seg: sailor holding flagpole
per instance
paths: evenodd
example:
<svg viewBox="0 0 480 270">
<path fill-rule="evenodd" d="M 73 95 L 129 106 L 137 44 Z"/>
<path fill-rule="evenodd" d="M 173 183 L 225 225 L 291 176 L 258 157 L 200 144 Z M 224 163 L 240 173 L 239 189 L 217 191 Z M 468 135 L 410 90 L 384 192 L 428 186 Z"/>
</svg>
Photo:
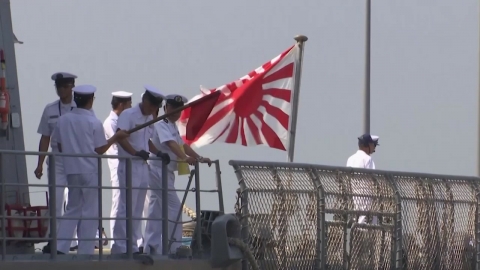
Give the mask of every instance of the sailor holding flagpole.
<svg viewBox="0 0 480 270">
<path fill-rule="evenodd" d="M 132 248 L 134 253 L 140 252 L 137 240 L 142 238 L 141 232 L 142 216 L 150 174 L 149 166 L 147 162 L 151 152 L 155 153 L 159 156 L 163 156 L 161 152 L 155 150 L 150 139 L 153 132 L 153 126 L 148 126 L 134 133 L 127 139 L 119 141 L 119 156 L 134 156 L 139 157 L 144 160 L 132 160 L 131 172 L 133 188 L 143 188 L 141 189 L 132 189 L 132 206 L 133 217 L 139 219 L 133 221 L 133 239 Z M 158 110 L 162 103 L 165 97 L 159 90 L 154 87 L 149 85 L 144 85 L 145 91 L 142 97 L 142 102 L 135 106 L 122 112 L 119 117 L 117 123 L 117 130 L 122 130 L 127 131 L 153 120 L 152 114 Z M 118 239 L 127 239 L 126 228 L 126 220 L 122 220 L 118 219 L 113 221 L 112 237 Z M 120 204 L 116 212 L 112 214 L 112 218 L 126 218 L 126 189 L 120 189 Z M 120 159 L 117 172 L 120 187 L 126 187 L 126 160 Z M 112 254 L 121 254 L 127 252 L 127 244 L 126 240 L 114 240 L 111 249 Z"/>
<path fill-rule="evenodd" d="M 168 211 L 169 221 L 176 218 L 181 209 L 181 202 L 175 190 L 175 170 L 180 175 L 189 173 L 187 164 L 194 165 L 197 161 L 211 165 L 211 159 L 200 156 L 189 145 L 185 144 L 179 133 L 176 121 L 180 118 L 181 110 L 154 124 L 154 131 L 152 141 L 156 149 L 168 154 L 172 160 L 168 166 L 168 201 Z M 166 237 L 170 238 L 173 232 L 172 246 L 169 253 L 175 253 L 176 249 L 181 245 L 182 235 L 182 229 L 181 218 L 168 224 L 169 236 L 162 235 L 162 221 L 153 219 L 162 219 L 162 160 L 151 160 L 151 172 L 149 186 L 151 189 L 147 224 L 145 231 L 145 244 L 144 249 L 146 254 L 162 254 L 162 237 Z M 166 103 L 164 107 L 165 114 L 168 114 L 174 110 L 185 105 L 188 101 L 186 97 L 174 94 L 166 96 Z M 181 169 L 181 165 L 186 166 L 186 170 Z M 175 161 L 180 160 L 184 162 Z"/>
</svg>

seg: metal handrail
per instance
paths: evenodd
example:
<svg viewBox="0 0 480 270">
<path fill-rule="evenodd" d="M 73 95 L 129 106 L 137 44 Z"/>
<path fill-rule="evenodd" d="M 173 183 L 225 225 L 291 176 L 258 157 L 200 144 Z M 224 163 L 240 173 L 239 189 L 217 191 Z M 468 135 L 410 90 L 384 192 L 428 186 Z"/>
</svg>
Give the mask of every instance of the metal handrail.
<svg viewBox="0 0 480 270">
<path fill-rule="evenodd" d="M 51 251 L 57 250 L 57 240 L 74 240 L 74 238 L 68 239 L 58 238 L 56 224 L 58 220 L 67 219 L 62 217 L 57 217 L 56 211 L 52 211 L 56 202 L 56 191 L 57 187 L 79 187 L 81 186 L 63 185 L 57 185 L 55 173 L 55 159 L 58 157 L 79 157 L 96 158 L 98 161 L 98 186 L 86 187 L 87 188 L 98 189 L 99 205 L 98 214 L 98 218 L 81 218 L 85 220 L 99 220 L 99 230 L 101 231 L 102 221 L 115 219 L 113 218 L 102 218 L 102 190 L 121 189 L 126 190 L 126 218 L 114 218 L 117 220 L 127 220 L 127 239 L 103 238 L 101 232 L 98 239 L 84 239 L 88 241 L 99 240 L 99 255 L 98 259 L 102 261 L 103 253 L 102 240 L 127 240 L 127 255 L 128 259 L 133 259 L 132 243 L 137 240 L 133 240 L 132 222 L 135 220 L 156 220 L 162 222 L 162 235 L 168 235 L 168 228 L 170 219 L 168 217 L 168 191 L 185 191 L 184 200 L 189 191 L 195 192 L 196 208 L 196 213 L 197 219 L 201 217 L 200 208 L 200 193 L 205 192 L 217 192 L 219 196 L 219 207 L 221 212 L 224 212 L 222 187 L 218 160 L 213 161 L 217 174 L 216 180 L 217 186 L 217 190 L 204 190 L 200 189 L 199 173 L 199 163 L 195 163 L 195 169 L 191 171 L 195 178 L 195 188 L 191 190 L 187 188 L 186 190 L 178 189 L 168 189 L 168 181 L 162 181 L 162 188 L 152 188 L 132 187 L 132 160 L 142 160 L 141 158 L 132 156 L 99 155 L 91 154 L 71 154 L 47 152 L 20 151 L 14 150 L 0 150 L 0 186 L 1 190 L 0 199 L 0 205 L 6 206 L 6 187 L 10 186 L 23 187 L 21 186 L 34 187 L 48 187 L 50 211 L 50 215 L 45 217 L 41 216 L 34 216 L 30 217 L 24 216 L 14 217 L 13 219 L 26 220 L 50 221 L 50 236 L 42 238 L 35 238 L 29 237 L 27 241 L 36 241 L 49 240 Z M 44 184 L 14 183 L 6 183 L 4 175 L 3 164 L 3 159 L 5 155 L 35 155 L 37 156 L 44 155 L 49 157 L 48 183 Z M 145 190 L 162 190 L 162 218 L 134 218 L 132 212 L 132 189 Z M 126 187 L 110 187 L 102 185 L 102 159 L 121 159 L 126 160 Z M 0 242 L 2 242 L 2 259 L 6 261 L 7 257 L 6 251 L 7 241 L 14 240 L 25 240 L 14 237 L 7 237 L 7 218 L 12 219 L 12 217 L 6 215 L 5 207 L 0 207 L 0 216 L 2 221 Z M 162 237 L 162 255 L 167 256 L 169 252 L 169 237 Z M 162 178 L 167 179 L 167 165 L 164 161 L 162 164 Z M 198 232 L 196 241 L 201 252 L 202 249 L 201 238 L 201 233 Z M 50 260 L 56 260 L 57 256 L 56 252 L 50 252 Z M 197 222 L 197 231 L 200 232 L 201 222 Z M 158 157 L 151 157 L 150 160 L 163 160 Z"/>
</svg>

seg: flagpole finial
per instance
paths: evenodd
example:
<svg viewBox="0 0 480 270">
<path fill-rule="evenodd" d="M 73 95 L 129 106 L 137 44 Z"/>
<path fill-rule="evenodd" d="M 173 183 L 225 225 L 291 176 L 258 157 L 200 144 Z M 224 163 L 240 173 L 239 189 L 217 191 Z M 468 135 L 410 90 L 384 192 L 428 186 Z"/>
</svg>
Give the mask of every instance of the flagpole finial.
<svg viewBox="0 0 480 270">
<path fill-rule="evenodd" d="M 307 41 L 308 39 L 308 37 L 304 35 L 298 35 L 293 38 L 299 43 L 302 43 Z"/>
</svg>

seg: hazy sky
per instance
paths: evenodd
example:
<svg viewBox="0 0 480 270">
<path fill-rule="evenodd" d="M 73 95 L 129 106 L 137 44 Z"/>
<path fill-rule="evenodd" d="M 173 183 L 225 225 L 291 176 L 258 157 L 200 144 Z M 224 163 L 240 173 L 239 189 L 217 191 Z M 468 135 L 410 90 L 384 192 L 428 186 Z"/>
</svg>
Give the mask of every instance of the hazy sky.
<svg viewBox="0 0 480 270">
<path fill-rule="evenodd" d="M 317 0 L 236 1 L 84 0 L 16 0 L 11 3 L 14 32 L 25 44 L 16 46 L 16 52 L 26 150 L 37 150 L 39 136 L 36 131 L 44 105 L 57 99 L 50 76 L 59 70 L 78 74 L 77 84 L 92 84 L 98 86 L 94 108 L 96 114 L 102 121 L 109 115 L 111 91 L 124 90 L 134 92 L 134 102 L 139 101 L 145 83 L 152 84 L 166 93 L 178 93 L 190 97 L 199 93 L 199 84 L 213 88 L 238 78 L 279 54 L 293 44 L 295 34 L 306 34 L 309 38 L 305 48 L 295 159 L 299 162 L 344 166 L 348 157 L 356 150 L 357 137 L 362 133 L 362 117 L 364 65 L 365 1 L 359 0 L 325 1 Z M 380 146 L 374 156 L 377 169 L 468 175 L 476 174 L 478 79 L 478 0 L 451 1 L 447 0 L 397 1 L 372 1 L 372 48 L 371 75 L 372 107 L 371 132 L 380 136 Z M 228 162 L 232 159 L 278 161 L 286 161 L 286 152 L 260 147 L 249 148 L 233 145 L 217 144 L 204 147 L 199 150 L 202 155 L 221 160 L 222 175 L 226 209 L 232 212 L 237 180 Z M 214 170 L 201 167 L 202 189 L 214 188 Z M 217 209 L 216 195 L 203 196 L 202 209 Z M 35 158 L 27 158 L 30 182 L 38 183 L 33 173 L 36 163 Z M 110 192 L 105 191 L 104 215 L 109 213 Z M 177 178 L 177 188 L 185 187 L 186 177 Z M 109 174 L 105 161 L 104 184 L 109 185 Z M 186 201 L 189 206 L 194 207 L 194 198 L 192 193 Z M 41 195 L 31 199 L 41 204 Z"/>
</svg>

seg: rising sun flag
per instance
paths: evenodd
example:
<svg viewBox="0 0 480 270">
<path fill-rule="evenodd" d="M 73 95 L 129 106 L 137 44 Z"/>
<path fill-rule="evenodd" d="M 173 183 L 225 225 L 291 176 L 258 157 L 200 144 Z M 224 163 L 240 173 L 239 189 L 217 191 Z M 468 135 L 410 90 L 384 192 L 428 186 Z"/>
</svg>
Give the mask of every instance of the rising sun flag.
<svg viewBox="0 0 480 270">
<path fill-rule="evenodd" d="M 190 102 L 203 98 L 213 93 L 219 94 L 218 98 L 213 98 L 208 102 L 200 102 L 188 109 L 183 111 L 178 123 L 180 134 L 185 142 L 195 147 L 199 147 L 217 142 L 250 146 L 262 145 L 281 150 L 287 150 L 289 146 L 289 128 L 292 112 L 292 100 L 295 82 L 295 69 L 299 62 L 300 47 L 297 43 L 270 61 L 237 80 L 213 89 L 207 90 L 202 88 L 202 93 L 192 98 Z M 194 125 L 198 128 L 193 129 L 189 127 Z M 212 99 L 215 103 L 212 109 Z"/>
</svg>

